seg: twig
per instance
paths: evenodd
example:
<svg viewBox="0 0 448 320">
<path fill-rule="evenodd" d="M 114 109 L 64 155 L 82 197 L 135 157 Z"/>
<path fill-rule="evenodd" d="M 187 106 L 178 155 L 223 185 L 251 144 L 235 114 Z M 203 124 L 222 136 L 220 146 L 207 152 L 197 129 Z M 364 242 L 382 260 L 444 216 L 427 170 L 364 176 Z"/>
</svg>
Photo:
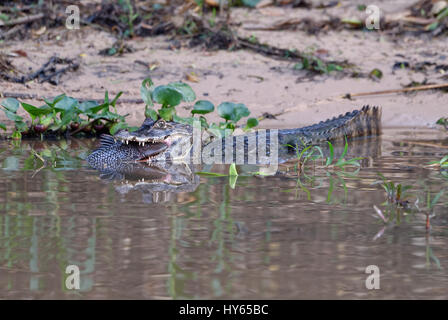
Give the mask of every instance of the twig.
<svg viewBox="0 0 448 320">
<path fill-rule="evenodd" d="M 414 87 L 398 89 L 385 90 L 381 91 L 368 92 L 356 93 L 348 93 L 341 98 L 343 98 L 352 99 L 350 98 L 360 96 L 377 95 L 384 94 L 397 93 L 401 93 L 408 92 L 425 90 L 434 89 L 448 88 L 448 83 L 443 83 L 445 84 L 440 84 L 426 85 Z"/>
<path fill-rule="evenodd" d="M 39 13 L 39 14 L 27 16 L 4 22 L 0 20 L 0 27 L 3 26 L 8 26 L 22 24 L 27 23 L 38 20 L 42 19 L 45 15 L 43 13 Z"/>
</svg>

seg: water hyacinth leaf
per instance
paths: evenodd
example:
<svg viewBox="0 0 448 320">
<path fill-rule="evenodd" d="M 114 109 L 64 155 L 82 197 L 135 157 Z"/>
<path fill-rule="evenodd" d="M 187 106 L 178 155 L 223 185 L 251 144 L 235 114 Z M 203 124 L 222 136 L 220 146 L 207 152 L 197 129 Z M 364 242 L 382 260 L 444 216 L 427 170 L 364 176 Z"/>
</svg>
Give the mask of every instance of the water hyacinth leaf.
<svg viewBox="0 0 448 320">
<path fill-rule="evenodd" d="M 193 124 L 195 120 L 193 117 L 186 117 L 186 118 L 178 116 L 179 115 L 174 114 L 173 117 L 173 121 L 184 124 L 187 124 L 193 126 Z"/>
<path fill-rule="evenodd" d="M 185 102 L 191 102 L 195 100 L 196 100 L 196 96 L 193 90 L 188 84 L 181 82 L 174 82 L 167 85 L 182 94 L 182 100 Z"/>
<path fill-rule="evenodd" d="M 94 114 L 98 113 L 98 112 L 103 110 L 108 109 L 109 105 L 109 103 L 106 103 L 105 101 L 105 103 L 98 105 L 95 106 L 90 108 L 88 111 L 89 113 Z"/>
<path fill-rule="evenodd" d="M 217 107 L 219 116 L 223 118 L 227 121 L 232 121 L 235 117 L 235 108 L 236 104 L 231 102 L 223 102 Z"/>
<path fill-rule="evenodd" d="M 77 109 L 83 113 L 86 113 L 90 111 L 95 107 L 99 105 L 98 104 L 96 101 L 90 100 L 89 101 L 85 101 L 79 104 L 77 108 L 79 108 Z"/>
<path fill-rule="evenodd" d="M 180 92 L 173 88 L 168 86 L 157 86 L 152 93 L 152 97 L 154 101 L 160 104 L 162 104 L 162 106 L 169 106 L 174 107 L 178 105 L 182 100 L 182 95 Z"/>
<path fill-rule="evenodd" d="M 192 111 L 190 112 L 193 114 L 206 114 L 214 111 L 214 106 L 210 101 L 206 100 L 200 100 L 196 102 Z"/>
<path fill-rule="evenodd" d="M 228 121 L 233 121 L 231 122 L 236 123 L 243 117 L 250 116 L 250 112 L 247 107 L 243 104 L 237 104 L 230 102 L 222 102 L 218 107 L 218 114 L 223 118 Z"/>
<path fill-rule="evenodd" d="M 153 109 L 147 106 L 146 104 L 145 111 L 145 118 L 150 118 L 154 121 L 157 121 L 158 117 L 158 116 L 157 112 Z"/>
<path fill-rule="evenodd" d="M 20 116 L 15 113 L 5 109 L 3 110 L 8 119 L 9 119 L 16 122 L 21 121 L 23 121 L 23 117 Z"/>
<path fill-rule="evenodd" d="M 29 104 L 25 103 L 22 102 L 21 105 L 29 114 L 33 120 L 37 117 L 40 117 L 44 115 L 49 114 L 52 110 L 50 106 L 46 105 L 43 106 L 39 108 Z"/>
<path fill-rule="evenodd" d="M 142 99 L 147 106 L 153 106 L 152 94 L 153 88 L 153 82 L 151 78 L 147 78 L 143 80 L 143 81 L 140 88 L 140 94 Z"/>
<path fill-rule="evenodd" d="M 15 123 L 15 127 L 17 131 L 22 132 L 24 132 L 28 130 L 28 127 L 26 123 L 22 121 L 16 121 Z"/>
<path fill-rule="evenodd" d="M 247 107 L 243 104 L 237 104 L 235 107 L 235 115 L 233 121 L 234 123 L 238 122 L 241 118 L 246 117 L 250 115 L 250 112 Z"/>
<path fill-rule="evenodd" d="M 5 109 L 11 112 L 16 113 L 20 105 L 19 101 L 17 99 L 11 98 L 7 98 L 2 101 L 1 104 Z"/>
<path fill-rule="evenodd" d="M 209 128 L 209 125 L 206 118 L 204 116 L 200 116 L 199 118 L 201 125 L 202 128 Z"/>
<path fill-rule="evenodd" d="M 119 123 L 115 123 L 110 129 L 110 133 L 111 135 L 115 135 L 119 130 L 127 129 L 128 127 L 128 125 L 124 122 L 117 122 Z"/>
<path fill-rule="evenodd" d="M 59 111 L 68 111 L 74 108 L 75 108 L 76 105 L 78 105 L 78 101 L 75 99 L 71 97 L 64 96 L 62 99 L 57 102 L 54 106 L 55 109 Z"/>
<path fill-rule="evenodd" d="M 166 108 L 161 108 L 159 111 L 159 113 L 160 117 L 166 121 L 171 121 L 173 118 L 174 113 L 175 115 L 175 108 L 173 107 L 170 107 Z"/>
<path fill-rule="evenodd" d="M 51 107 L 54 108 L 55 105 L 67 95 L 64 94 L 62 94 L 58 96 L 53 99 L 53 101 L 47 100 L 48 99 L 44 99 L 45 103 Z"/>
<path fill-rule="evenodd" d="M 254 118 L 249 118 L 247 121 L 246 125 L 244 129 L 246 131 L 251 129 L 252 128 L 256 127 L 259 123 L 258 119 Z"/>
</svg>

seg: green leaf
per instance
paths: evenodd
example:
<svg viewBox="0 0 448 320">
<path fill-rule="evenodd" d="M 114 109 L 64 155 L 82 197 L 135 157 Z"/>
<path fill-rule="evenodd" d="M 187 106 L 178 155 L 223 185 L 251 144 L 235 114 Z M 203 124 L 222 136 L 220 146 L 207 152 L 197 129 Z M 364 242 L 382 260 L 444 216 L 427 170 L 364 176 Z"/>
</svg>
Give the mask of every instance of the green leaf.
<svg viewBox="0 0 448 320">
<path fill-rule="evenodd" d="M 447 161 L 448 161 L 448 155 L 444 156 L 440 161 L 440 164 L 442 164 Z"/>
<path fill-rule="evenodd" d="M 193 114 L 206 114 L 214 111 L 214 106 L 210 101 L 206 100 L 200 100 L 196 102 L 192 111 L 190 112 Z"/>
<path fill-rule="evenodd" d="M 50 124 L 53 120 L 53 116 L 49 115 L 51 116 L 46 116 L 41 118 L 40 120 L 40 124 L 41 124 L 45 126 L 49 126 Z"/>
<path fill-rule="evenodd" d="M 234 103 L 228 102 L 223 102 L 217 107 L 219 116 L 229 121 L 231 120 L 234 113 L 235 105 Z"/>
<path fill-rule="evenodd" d="M 114 98 L 110 104 L 114 107 L 115 107 L 116 103 L 119 98 L 123 93 L 121 90 Z"/>
<path fill-rule="evenodd" d="M 247 107 L 243 104 L 237 104 L 235 107 L 235 116 L 233 120 L 234 123 L 238 122 L 242 117 L 246 117 L 250 115 L 250 112 Z"/>
<path fill-rule="evenodd" d="M 250 116 L 250 112 L 247 107 L 243 104 L 237 104 L 230 102 L 222 102 L 218 107 L 218 114 L 223 118 L 228 121 L 233 121 L 231 122 L 236 123 L 243 117 Z"/>
<path fill-rule="evenodd" d="M 141 97 L 145 104 L 152 107 L 154 105 L 152 100 L 153 82 L 151 78 L 147 78 L 145 79 L 144 79 L 141 85 L 140 91 Z"/>
<path fill-rule="evenodd" d="M 7 130 L 7 128 L 5 124 L 1 123 L 0 124 L 0 129 L 1 129 L 5 131 Z"/>
<path fill-rule="evenodd" d="M 44 115 L 48 114 L 53 110 L 47 105 L 45 105 L 39 108 L 36 107 L 32 105 L 25 103 L 22 102 L 21 104 L 24 110 L 25 109 L 27 111 L 33 120 L 37 117 L 40 117 Z"/>
<path fill-rule="evenodd" d="M 12 135 L 11 136 L 12 139 L 15 140 L 21 140 L 22 136 L 22 135 L 20 131 L 14 131 Z"/>
<path fill-rule="evenodd" d="M 1 105 L 9 111 L 15 113 L 16 113 L 18 109 L 20 104 L 18 100 L 13 98 L 5 98 L 1 103 Z"/>
<path fill-rule="evenodd" d="M 195 120 L 195 118 L 191 117 L 186 117 L 186 118 L 178 116 L 179 115 L 174 114 L 173 117 L 173 121 L 184 124 L 187 124 L 193 126 L 193 124 Z"/>
<path fill-rule="evenodd" d="M 376 68 L 377 69 L 373 69 L 369 74 L 369 76 L 377 79 L 381 79 L 383 76 L 383 72 L 380 70 Z"/>
<path fill-rule="evenodd" d="M 430 207 L 431 208 L 432 208 L 436 205 L 440 198 L 443 194 L 445 190 L 441 190 L 434 198 L 431 202 Z"/>
<path fill-rule="evenodd" d="M 180 92 L 173 88 L 168 86 L 159 86 L 154 89 L 152 96 L 153 100 L 157 102 L 158 103 L 162 104 L 162 106 L 169 106 L 174 107 L 178 105 L 181 101 L 182 99 L 182 95 Z"/>
<path fill-rule="evenodd" d="M 119 123 L 115 123 L 110 129 L 110 133 L 111 135 L 115 135 L 119 130 L 122 130 L 128 128 L 128 125 L 124 122 L 117 122 Z"/>
<path fill-rule="evenodd" d="M 244 131 L 250 130 L 251 128 L 256 127 L 259 123 L 258 119 L 254 118 L 249 118 L 247 121 L 246 125 L 244 129 Z"/>
<path fill-rule="evenodd" d="M 166 121 L 171 121 L 173 118 L 174 113 L 175 115 L 175 108 L 173 107 L 170 107 L 166 108 L 161 108 L 159 111 L 159 113 L 160 117 Z"/>
<path fill-rule="evenodd" d="M 153 109 L 147 106 L 146 104 L 145 109 L 145 118 L 150 118 L 154 121 L 157 121 L 158 117 L 158 116 L 157 112 Z"/>
<path fill-rule="evenodd" d="M 428 31 L 432 31 L 436 29 L 438 27 L 439 23 L 440 22 L 436 21 L 434 22 L 424 28 Z"/>
<path fill-rule="evenodd" d="M 229 185 L 231 189 L 235 189 L 236 184 L 238 176 L 239 175 L 229 175 Z"/>
<path fill-rule="evenodd" d="M 446 8 L 439 12 L 436 18 L 436 19 L 440 21 L 441 20 L 446 17 L 448 17 L 448 7 L 446 7 Z"/>
<path fill-rule="evenodd" d="M 77 109 L 83 113 L 86 113 L 90 111 L 94 108 L 98 106 L 98 104 L 96 101 L 90 100 L 89 101 L 85 101 L 78 105 Z"/>
<path fill-rule="evenodd" d="M 196 174 L 201 175 L 208 176 L 221 177 L 225 177 L 228 175 L 218 173 L 210 172 L 196 172 Z"/>
<path fill-rule="evenodd" d="M 334 149 L 332 144 L 330 143 L 332 142 L 327 141 L 328 145 L 329 145 L 330 155 L 327 159 L 325 166 L 329 166 L 332 162 L 333 164 L 334 156 Z"/>
<path fill-rule="evenodd" d="M 238 174 L 235 163 L 232 163 L 229 168 L 229 175 L 232 176 L 238 176 Z"/>
<path fill-rule="evenodd" d="M 57 103 L 65 97 L 67 96 L 64 94 L 62 94 L 54 98 L 52 102 L 48 101 L 50 100 L 44 99 L 45 103 L 51 107 L 52 107 L 53 109 L 56 104 Z"/>
<path fill-rule="evenodd" d="M 78 106 L 78 101 L 75 99 L 71 97 L 64 96 L 62 99 L 57 102 L 54 106 L 55 109 L 59 111 L 68 111 L 74 109 L 77 104 Z"/>
<path fill-rule="evenodd" d="M 345 142 L 344 149 L 338 161 L 339 162 L 343 162 L 344 158 L 346 155 L 348 151 L 348 144 L 346 136 L 345 138 Z"/>
<path fill-rule="evenodd" d="M 6 109 L 3 110 L 8 119 L 9 119 L 13 121 L 23 121 L 23 118 L 15 113 L 16 112 L 12 112 Z"/>
<path fill-rule="evenodd" d="M 262 0 L 242 0 L 242 3 L 246 6 L 253 8 Z"/>
<path fill-rule="evenodd" d="M 176 90 L 182 95 L 182 100 L 185 102 L 191 102 L 195 100 L 196 100 L 196 96 L 193 90 L 188 84 L 181 82 L 172 82 L 174 83 L 169 83 L 167 86 Z"/>
<path fill-rule="evenodd" d="M 22 132 L 24 132 L 28 130 L 28 127 L 25 122 L 21 121 L 16 121 L 15 123 L 15 127 L 17 131 Z"/>
</svg>

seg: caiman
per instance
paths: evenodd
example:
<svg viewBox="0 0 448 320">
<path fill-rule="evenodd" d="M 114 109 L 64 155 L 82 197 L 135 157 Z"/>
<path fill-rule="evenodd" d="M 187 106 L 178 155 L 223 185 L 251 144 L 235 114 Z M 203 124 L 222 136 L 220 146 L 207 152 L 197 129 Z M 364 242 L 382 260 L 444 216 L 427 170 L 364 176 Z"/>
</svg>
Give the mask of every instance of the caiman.
<svg viewBox="0 0 448 320">
<path fill-rule="evenodd" d="M 258 154 L 260 149 L 268 155 L 276 154 L 276 163 L 282 163 L 295 156 L 308 145 L 325 145 L 326 141 L 344 142 L 346 138 L 352 142 L 360 139 L 379 135 L 381 130 L 381 108 L 365 106 L 361 109 L 353 111 L 310 126 L 294 129 L 268 130 L 259 130 L 240 136 L 232 136 L 223 140 L 219 139 L 200 143 L 201 149 L 210 151 L 213 159 L 222 159 L 227 164 L 239 159 L 246 163 L 250 158 L 249 154 Z M 153 165 L 161 162 L 172 161 L 185 161 L 191 159 L 193 146 L 193 127 L 188 124 L 173 122 L 168 122 L 161 119 L 154 121 L 148 117 L 136 132 L 121 131 L 114 136 L 102 135 L 100 147 L 91 153 L 87 159 L 90 166 L 103 172 L 126 171 L 129 163 L 143 163 Z M 217 142 L 224 142 L 213 148 L 209 148 Z M 233 156 L 226 157 L 230 150 Z M 256 161 L 263 164 L 258 157 Z M 276 138 L 275 145 L 272 138 Z"/>
</svg>

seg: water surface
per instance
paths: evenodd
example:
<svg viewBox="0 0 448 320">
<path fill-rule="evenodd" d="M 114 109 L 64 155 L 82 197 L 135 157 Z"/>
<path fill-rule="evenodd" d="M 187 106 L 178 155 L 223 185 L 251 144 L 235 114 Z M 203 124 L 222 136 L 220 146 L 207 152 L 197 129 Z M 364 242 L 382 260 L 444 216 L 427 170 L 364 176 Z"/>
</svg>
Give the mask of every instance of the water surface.
<svg viewBox="0 0 448 320">
<path fill-rule="evenodd" d="M 0 141 L 0 299 L 90 299 L 94 298 L 173 299 L 223 299 L 228 298 L 295 299 L 316 298 L 355 299 L 362 298 L 393 299 L 448 298 L 448 179 L 438 170 L 425 168 L 428 162 L 439 159 L 448 152 L 447 134 L 437 130 L 387 129 L 379 143 L 375 157 L 366 160 L 358 173 L 354 168 L 346 169 L 353 174 L 343 174 L 338 170 L 309 167 L 299 180 L 292 169 L 289 173 L 270 177 L 240 175 L 235 181 L 226 177 L 201 176 L 199 185 L 192 192 L 146 192 L 134 187 L 140 182 L 102 179 L 98 173 L 88 168 L 83 160 L 96 141 L 80 140 L 53 142 L 26 142 L 16 145 L 9 141 Z M 408 192 L 409 210 L 404 210 L 385 204 L 386 194 L 380 184 L 372 184 L 379 179 L 378 172 L 398 184 L 413 186 Z M 81 288 L 75 292 L 65 289 L 66 269 L 67 265 L 78 265 L 81 271 Z M 366 290 L 366 268 L 371 264 L 380 268 L 380 290 Z M 377 206 L 390 222 L 384 223 L 372 206 Z M 212 171 L 227 173 L 227 167 L 215 166 Z M 427 203 L 437 196 L 441 195 L 430 209 Z"/>
</svg>

